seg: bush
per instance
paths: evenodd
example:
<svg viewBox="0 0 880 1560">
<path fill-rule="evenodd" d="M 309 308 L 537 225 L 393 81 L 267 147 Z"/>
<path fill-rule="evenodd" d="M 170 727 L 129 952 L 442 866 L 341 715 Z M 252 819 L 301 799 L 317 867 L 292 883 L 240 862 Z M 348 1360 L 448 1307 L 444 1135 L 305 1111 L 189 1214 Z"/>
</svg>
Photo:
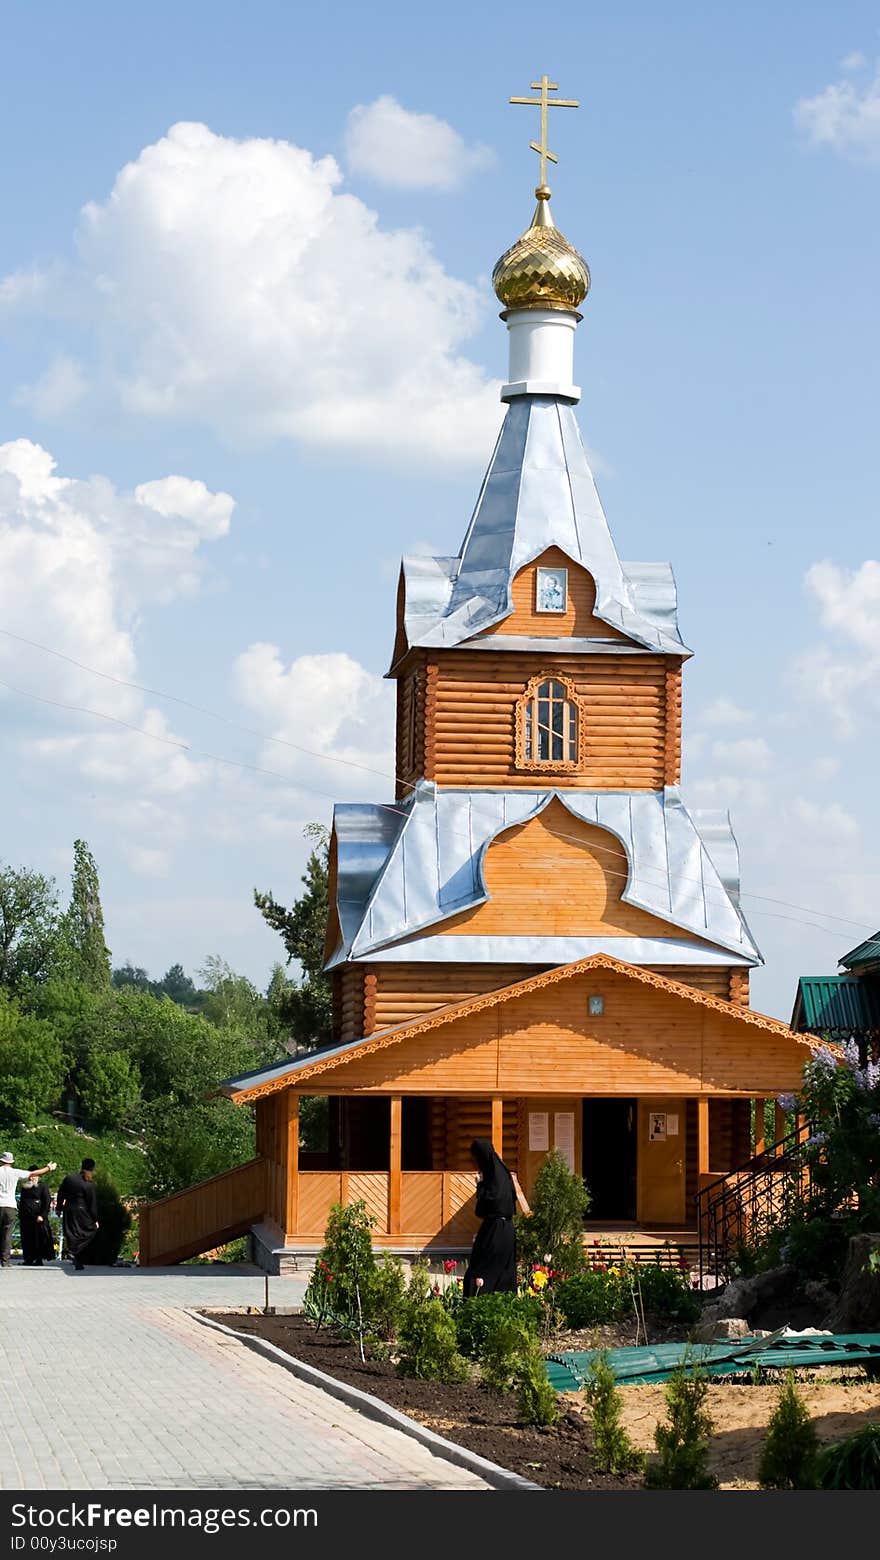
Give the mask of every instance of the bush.
<svg viewBox="0 0 880 1560">
<path fill-rule="evenodd" d="M 706 1377 L 684 1365 L 669 1378 L 665 1389 L 668 1423 L 656 1426 L 655 1443 L 658 1456 L 647 1465 L 645 1484 L 649 1489 L 712 1489 L 717 1487 L 717 1481 L 708 1469 L 709 1438 L 713 1423 L 704 1408 L 708 1387 Z"/>
<path fill-rule="evenodd" d="M 396 1338 L 402 1321 L 406 1288 L 403 1264 L 400 1258 L 385 1253 L 375 1262 L 375 1270 L 366 1292 L 366 1309 L 370 1333 L 385 1341 L 391 1341 Z"/>
<path fill-rule="evenodd" d="M 761 1453 L 759 1468 L 759 1482 L 763 1489 L 812 1489 L 816 1487 L 818 1438 L 805 1404 L 795 1385 L 793 1373 L 788 1370 L 781 1386 L 777 1402 L 769 1422 Z"/>
<path fill-rule="evenodd" d="M 132 1222 L 132 1216 L 121 1199 L 114 1184 L 104 1172 L 96 1171 L 95 1178 L 99 1229 L 93 1240 L 88 1246 L 85 1259 L 89 1264 L 112 1266 L 117 1260 Z"/>
<path fill-rule="evenodd" d="M 527 1345 L 518 1362 L 516 1373 L 519 1418 L 523 1424 L 545 1427 L 553 1426 L 559 1416 L 558 1396 L 548 1380 L 545 1360 L 537 1343 L 533 1339 Z"/>
<path fill-rule="evenodd" d="M 77 1077 L 77 1088 L 85 1117 L 100 1128 L 118 1127 L 132 1119 L 140 1102 L 140 1081 L 138 1069 L 125 1052 L 93 1048 Z"/>
<path fill-rule="evenodd" d="M 679 1269 L 663 1266 L 658 1262 L 638 1264 L 636 1275 L 645 1310 L 657 1320 L 663 1321 L 688 1322 L 697 1320 L 700 1314 L 699 1297 L 691 1290 L 689 1272 Z"/>
<path fill-rule="evenodd" d="M 532 1336 L 537 1336 L 542 1312 L 541 1301 L 533 1297 L 504 1292 L 467 1298 L 454 1308 L 459 1350 L 469 1358 L 480 1358 L 487 1338 L 507 1318 L 514 1317 L 520 1320 Z"/>
<path fill-rule="evenodd" d="M 566 1274 L 575 1272 L 583 1266 L 583 1221 L 590 1202 L 589 1195 L 581 1177 L 570 1171 L 565 1160 L 556 1149 L 548 1154 L 537 1175 L 531 1202 L 531 1215 L 516 1216 L 517 1236 L 520 1255 L 530 1269 L 533 1264 L 547 1262 L 551 1268 Z"/>
<path fill-rule="evenodd" d="M 404 1304 L 399 1338 L 400 1348 L 398 1371 L 402 1375 L 445 1383 L 459 1382 L 467 1379 L 468 1369 L 466 1362 L 458 1351 L 455 1323 L 440 1300 L 433 1297 L 425 1299 L 412 1298 L 408 1294 Z"/>
<path fill-rule="evenodd" d="M 632 1301 L 629 1287 L 619 1268 L 602 1270 L 592 1268 L 576 1274 L 560 1282 L 554 1292 L 555 1303 L 568 1326 L 573 1329 L 581 1329 L 613 1322 L 632 1310 Z"/>
<path fill-rule="evenodd" d="M 377 1263 L 373 1252 L 371 1232 L 375 1222 L 368 1212 L 363 1199 L 348 1205 L 336 1204 L 332 1206 L 325 1231 L 324 1244 L 319 1254 L 303 1300 L 304 1311 L 319 1326 L 326 1320 L 341 1331 L 356 1336 L 364 1359 L 364 1339 L 371 1322 L 370 1303 L 376 1293 Z"/>
<path fill-rule="evenodd" d="M 534 1330 L 529 1326 L 524 1317 L 512 1311 L 499 1317 L 495 1325 L 485 1333 L 478 1357 L 483 1380 L 492 1389 L 498 1391 L 508 1391 L 515 1385 L 523 1358 L 530 1348 L 537 1345 Z"/>
<path fill-rule="evenodd" d="M 819 1454 L 818 1465 L 819 1484 L 822 1489 L 871 1490 L 880 1489 L 880 1424 L 872 1423 L 840 1442 L 827 1447 Z"/>
<path fill-rule="evenodd" d="M 634 1471 L 643 1465 L 644 1458 L 633 1444 L 621 1422 L 622 1398 L 606 1355 L 603 1351 L 594 1357 L 591 1368 L 591 1377 L 584 1391 L 591 1421 L 594 1466 L 599 1472 L 621 1475 Z"/>
</svg>

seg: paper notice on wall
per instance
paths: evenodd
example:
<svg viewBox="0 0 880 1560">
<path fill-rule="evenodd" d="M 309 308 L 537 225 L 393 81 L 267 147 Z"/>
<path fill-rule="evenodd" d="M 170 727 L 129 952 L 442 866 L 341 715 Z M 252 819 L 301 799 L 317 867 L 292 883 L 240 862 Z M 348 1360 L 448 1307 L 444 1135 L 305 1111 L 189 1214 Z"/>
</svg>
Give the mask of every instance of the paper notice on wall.
<svg viewBox="0 0 880 1560">
<path fill-rule="evenodd" d="M 575 1117 L 573 1112 L 554 1113 L 554 1145 L 564 1159 L 570 1171 L 575 1171 Z"/>
<path fill-rule="evenodd" d="M 528 1151 L 545 1152 L 549 1149 L 549 1112 L 530 1112 L 528 1118 Z"/>
<path fill-rule="evenodd" d="M 666 1120 L 666 1131 L 668 1137 L 679 1135 L 679 1118 L 678 1114 L 667 1113 Z"/>
</svg>

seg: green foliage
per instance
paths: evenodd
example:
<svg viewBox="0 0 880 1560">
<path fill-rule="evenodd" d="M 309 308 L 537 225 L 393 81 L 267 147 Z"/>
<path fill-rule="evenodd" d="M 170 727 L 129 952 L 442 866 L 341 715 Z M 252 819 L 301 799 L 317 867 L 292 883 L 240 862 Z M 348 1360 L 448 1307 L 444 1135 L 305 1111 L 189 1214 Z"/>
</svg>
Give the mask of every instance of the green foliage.
<svg viewBox="0 0 880 1560">
<path fill-rule="evenodd" d="M 94 1047 L 89 1053 L 83 1066 L 78 1072 L 77 1085 L 80 1100 L 86 1119 L 101 1129 L 117 1127 L 132 1121 L 140 1103 L 140 1080 L 137 1066 L 125 1052 Z"/>
<path fill-rule="evenodd" d="M 119 1195 L 115 1185 L 100 1165 L 95 1175 L 99 1229 L 88 1249 L 88 1262 L 93 1265 L 113 1265 L 117 1260 L 132 1222 L 132 1217 Z"/>
<path fill-rule="evenodd" d="M 308 859 L 302 880 L 304 891 L 289 909 L 277 902 L 271 892 L 254 891 L 254 903 L 269 926 L 281 936 L 290 963 L 295 961 L 302 973 L 301 978 L 282 991 L 276 989 L 276 1009 L 279 1021 L 297 1046 L 314 1047 L 328 1044 L 332 1037 L 330 983 L 324 973 L 325 952 L 324 948 L 329 906 L 329 840 L 327 831 L 318 825 L 310 825 L 305 831 L 316 843 Z"/>
<path fill-rule="evenodd" d="M 246 977 L 237 975 L 225 960 L 216 955 L 210 955 L 199 972 L 205 988 L 201 994 L 201 1008 L 206 1018 L 219 1027 L 235 1027 L 255 1038 L 259 1035 L 265 1036 L 267 1015 L 266 1000 Z"/>
<path fill-rule="evenodd" d="M 870 1423 L 857 1432 L 840 1442 L 824 1448 L 819 1456 L 818 1464 L 819 1484 L 822 1489 L 871 1490 L 880 1489 L 880 1423 Z"/>
<path fill-rule="evenodd" d="M 550 1267 L 566 1274 L 574 1273 L 582 1267 L 584 1260 L 582 1242 L 583 1220 L 591 1202 L 582 1178 L 570 1171 L 564 1158 L 556 1149 L 548 1154 L 537 1175 L 531 1202 L 531 1215 L 516 1215 L 517 1235 L 520 1257 L 529 1266 L 546 1261 Z"/>
<path fill-rule="evenodd" d="M 612 1323 L 630 1312 L 632 1308 L 630 1292 L 619 1268 L 609 1269 L 603 1265 L 591 1267 L 564 1280 L 557 1285 L 554 1292 L 555 1302 L 568 1326 L 576 1330 Z"/>
<path fill-rule="evenodd" d="M 711 1489 L 717 1487 L 717 1481 L 708 1468 L 709 1442 L 713 1424 L 704 1406 L 708 1388 L 707 1378 L 698 1371 L 684 1365 L 670 1377 L 664 1388 L 668 1418 L 666 1424 L 658 1424 L 655 1430 L 655 1444 L 658 1456 L 648 1463 L 645 1482 L 648 1488 L 663 1489 Z"/>
<path fill-rule="evenodd" d="M 398 1257 L 390 1254 L 381 1254 L 376 1261 L 374 1271 L 366 1289 L 366 1309 L 369 1331 L 374 1337 L 389 1342 L 396 1338 L 403 1318 L 406 1290 L 406 1282 L 402 1260 Z"/>
<path fill-rule="evenodd" d="M 18 1003 L 0 987 L 0 1121 L 34 1125 L 40 1114 L 58 1102 L 63 1076 L 63 1055 L 61 1046 L 51 1026 L 42 1020 L 22 1012 Z"/>
<path fill-rule="evenodd" d="M 377 1281 L 377 1265 L 372 1246 L 372 1229 L 375 1223 L 363 1199 L 347 1205 L 335 1203 L 330 1211 L 322 1248 L 304 1298 L 304 1310 L 319 1324 L 326 1320 L 341 1331 L 357 1337 L 362 1359 L 364 1355 L 364 1342 L 372 1320 L 370 1307 L 381 1299 L 387 1305 L 389 1288 L 394 1284 L 386 1277 Z"/>
<path fill-rule="evenodd" d="M 477 1359 L 482 1357 L 487 1338 L 511 1317 L 521 1324 L 531 1336 L 537 1337 L 541 1315 L 541 1302 L 533 1297 L 504 1292 L 465 1298 L 454 1308 L 459 1349 L 468 1358 Z"/>
<path fill-rule="evenodd" d="M 74 863 L 70 904 L 61 922 L 61 934 L 65 967 L 71 976 L 92 991 L 105 991 L 111 984 L 110 954 L 105 942 L 98 870 L 93 856 L 85 841 L 77 839 L 74 843 Z"/>
<path fill-rule="evenodd" d="M 759 1480 L 761 1487 L 767 1489 L 812 1489 L 816 1487 L 818 1438 L 806 1406 L 796 1387 L 793 1372 L 787 1371 L 781 1385 L 776 1405 L 770 1418 L 760 1457 Z"/>
<path fill-rule="evenodd" d="M 607 1353 L 602 1352 L 594 1357 L 591 1368 L 591 1375 L 585 1390 L 592 1432 L 593 1461 L 597 1471 L 621 1476 L 642 1467 L 644 1459 L 629 1437 L 621 1421 L 622 1397 L 609 1364 Z"/>
<path fill-rule="evenodd" d="M 34 1128 L 4 1127 L 2 1146 L 13 1152 L 17 1164 L 24 1167 L 30 1164 L 45 1165 L 50 1159 L 57 1163 L 58 1169 L 45 1179 L 54 1193 L 64 1175 L 78 1171 L 83 1157 L 88 1155 L 94 1158 L 101 1169 L 114 1181 L 123 1197 L 135 1197 L 147 1193 L 145 1158 L 140 1148 L 127 1142 L 124 1135 L 115 1132 L 96 1135 L 86 1135 L 66 1123 L 41 1117 Z"/>
<path fill-rule="evenodd" d="M 299 1123 L 301 1148 L 308 1151 L 323 1151 L 328 1148 L 329 1102 L 327 1096 L 302 1096 L 300 1100 L 300 1110 Z"/>
<path fill-rule="evenodd" d="M 518 1362 L 515 1377 L 518 1391 L 518 1412 L 521 1423 L 542 1427 L 551 1427 L 559 1417 L 558 1396 L 548 1380 L 546 1364 L 538 1344 L 533 1340 L 525 1346 Z"/>
<path fill-rule="evenodd" d="M 494 1326 L 485 1333 L 478 1358 L 483 1381 L 495 1391 L 508 1391 L 515 1385 L 522 1360 L 532 1345 L 536 1343 L 534 1334 L 521 1314 L 509 1312 L 500 1316 Z"/>
<path fill-rule="evenodd" d="M 699 1298 L 691 1288 L 688 1270 L 661 1265 L 658 1261 L 638 1264 L 636 1275 L 645 1310 L 656 1320 L 687 1323 L 697 1320 L 701 1313 Z"/>
<path fill-rule="evenodd" d="M 59 920 L 57 894 L 53 880 L 29 869 L 4 866 L 0 868 L 0 985 L 15 992 L 25 984 L 45 979 L 51 971 L 57 950 Z"/>
<path fill-rule="evenodd" d="M 152 1197 L 164 1196 L 253 1158 L 255 1151 L 255 1130 L 252 1116 L 225 1098 L 177 1100 L 166 1104 L 160 1099 L 143 1108 L 142 1114 L 149 1192 Z"/>
<path fill-rule="evenodd" d="M 440 1300 L 429 1295 L 428 1298 L 414 1298 L 407 1294 L 399 1334 L 398 1370 L 402 1375 L 452 1384 L 467 1379 L 468 1371 L 467 1363 L 458 1351 L 455 1322 Z"/>
</svg>

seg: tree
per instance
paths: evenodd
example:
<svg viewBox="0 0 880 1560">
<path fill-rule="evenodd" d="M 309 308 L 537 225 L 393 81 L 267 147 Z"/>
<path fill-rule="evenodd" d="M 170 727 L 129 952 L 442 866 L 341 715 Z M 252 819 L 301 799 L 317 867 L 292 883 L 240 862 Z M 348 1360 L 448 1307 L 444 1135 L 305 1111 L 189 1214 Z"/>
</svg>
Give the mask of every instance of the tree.
<svg viewBox="0 0 880 1560">
<path fill-rule="evenodd" d="M 187 975 L 180 963 L 174 963 L 166 972 L 162 979 L 153 986 L 154 994 L 167 996 L 171 1000 L 185 1007 L 193 1007 L 198 1005 L 200 994 L 191 978 Z"/>
<path fill-rule="evenodd" d="M 112 986 L 118 990 L 129 986 L 139 990 L 151 991 L 153 986 L 147 970 L 142 967 L 137 967 L 128 961 L 121 966 L 114 968 L 112 972 Z"/>
<path fill-rule="evenodd" d="M 566 1274 L 577 1272 L 583 1265 L 583 1220 L 590 1203 L 589 1195 L 582 1179 L 571 1170 L 560 1152 L 554 1148 L 546 1157 L 536 1177 L 531 1200 L 531 1213 L 525 1217 L 517 1215 L 517 1230 L 520 1255 L 527 1264 L 549 1262 L 550 1266 Z"/>
<path fill-rule="evenodd" d="M 89 1052 L 76 1080 L 76 1087 L 85 1117 L 100 1129 L 114 1128 L 131 1122 L 140 1103 L 140 1080 L 137 1066 L 124 1051 L 94 1047 Z"/>
<path fill-rule="evenodd" d="M 789 1370 L 785 1374 L 774 1410 L 770 1418 L 760 1456 L 759 1479 L 762 1489 L 815 1489 L 817 1484 L 818 1437 L 805 1403 L 796 1387 L 793 1372 Z"/>
<path fill-rule="evenodd" d="M 61 1045 L 50 1024 L 21 1011 L 18 1003 L 5 992 L 0 990 L 0 1119 L 32 1126 L 42 1112 L 51 1107 L 59 1097 L 64 1080 L 64 1059 Z"/>
<path fill-rule="evenodd" d="M 267 924 L 281 936 L 286 950 L 288 964 L 296 960 L 302 973 L 301 979 L 288 987 L 278 1010 L 294 1042 L 299 1046 L 315 1047 L 331 1043 L 331 985 L 324 973 L 325 952 L 324 947 L 329 907 L 329 838 L 327 829 L 312 823 L 304 832 L 316 843 L 309 856 L 302 879 L 304 891 L 288 910 L 269 892 L 254 891 L 254 902 Z"/>
<path fill-rule="evenodd" d="M 266 1037 L 267 1002 L 246 977 L 236 974 L 225 960 L 216 955 L 210 955 L 199 972 L 205 987 L 202 997 L 202 1010 L 206 1018 L 218 1026 L 238 1026 L 249 1033 L 254 1043 Z"/>
<path fill-rule="evenodd" d="M 63 919 L 63 934 L 71 974 L 91 990 L 98 991 L 108 988 L 111 983 L 110 953 L 105 942 L 98 870 L 93 856 L 85 841 L 77 839 L 74 843 L 74 864 L 70 905 Z"/>
<path fill-rule="evenodd" d="M 45 979 L 50 972 L 57 949 L 59 924 L 57 896 L 54 881 L 37 872 L 7 866 L 0 868 L 0 985 L 16 991 L 27 983 Z"/>
</svg>

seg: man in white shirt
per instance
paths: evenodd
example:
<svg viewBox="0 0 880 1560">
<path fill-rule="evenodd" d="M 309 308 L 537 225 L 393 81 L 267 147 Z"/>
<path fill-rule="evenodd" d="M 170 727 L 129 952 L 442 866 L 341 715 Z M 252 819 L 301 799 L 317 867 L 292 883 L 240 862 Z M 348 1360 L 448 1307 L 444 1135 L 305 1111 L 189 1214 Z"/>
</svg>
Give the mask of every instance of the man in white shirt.
<svg viewBox="0 0 880 1560">
<path fill-rule="evenodd" d="M 0 1156 L 0 1267 L 5 1268 L 11 1267 L 11 1253 L 13 1229 L 17 1214 L 15 1192 L 20 1181 L 28 1179 L 30 1174 L 44 1175 L 56 1169 L 56 1162 L 49 1162 L 46 1166 L 35 1172 L 14 1168 L 14 1155 L 6 1150 Z"/>
</svg>

